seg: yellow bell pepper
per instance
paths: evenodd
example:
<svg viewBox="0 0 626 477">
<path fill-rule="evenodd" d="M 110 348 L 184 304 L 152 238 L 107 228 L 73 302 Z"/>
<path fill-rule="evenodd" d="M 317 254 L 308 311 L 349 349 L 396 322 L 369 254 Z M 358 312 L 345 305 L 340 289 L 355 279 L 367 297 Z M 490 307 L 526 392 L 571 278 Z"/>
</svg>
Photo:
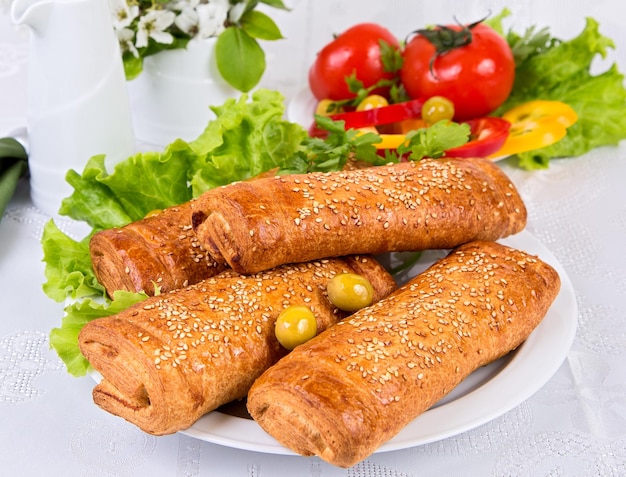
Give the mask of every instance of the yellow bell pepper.
<svg viewBox="0 0 626 477">
<path fill-rule="evenodd" d="M 567 128 L 576 122 L 578 118 L 576 112 L 568 105 L 560 101 L 534 100 L 515 107 L 503 114 L 502 117 L 511 123 L 509 135 L 502 148 L 489 157 L 494 158 L 502 157 L 542 148 L 555 143 L 563 138 L 567 133 Z"/>
<path fill-rule="evenodd" d="M 373 126 L 370 126 L 357 129 L 359 135 L 360 134 L 373 133 L 378 135 L 381 139 L 381 142 L 376 143 L 375 146 L 378 149 L 396 149 L 402 144 L 406 142 L 406 136 L 403 134 L 384 134 L 379 132 L 377 128 Z"/>
</svg>

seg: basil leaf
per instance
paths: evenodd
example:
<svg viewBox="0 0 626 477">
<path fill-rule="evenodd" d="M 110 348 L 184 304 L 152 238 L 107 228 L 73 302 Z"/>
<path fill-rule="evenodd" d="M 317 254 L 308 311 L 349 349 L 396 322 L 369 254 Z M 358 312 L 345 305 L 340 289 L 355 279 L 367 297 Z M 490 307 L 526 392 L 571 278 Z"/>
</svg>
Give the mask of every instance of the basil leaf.
<svg viewBox="0 0 626 477">
<path fill-rule="evenodd" d="M 252 37 L 264 40 L 278 40 L 283 38 L 282 34 L 275 22 L 267 15 L 259 11 L 253 10 L 243 15 L 241 19 L 241 28 Z"/>
<path fill-rule="evenodd" d="M 284 10 L 290 10 L 285 5 L 282 0 L 260 0 L 260 2 L 272 7 Z"/>
<path fill-rule="evenodd" d="M 266 66 L 264 53 L 257 41 L 241 28 L 229 27 L 218 38 L 215 49 L 217 67 L 225 81 L 235 88 L 243 92 L 248 92 L 258 84 L 264 72 Z"/>
</svg>

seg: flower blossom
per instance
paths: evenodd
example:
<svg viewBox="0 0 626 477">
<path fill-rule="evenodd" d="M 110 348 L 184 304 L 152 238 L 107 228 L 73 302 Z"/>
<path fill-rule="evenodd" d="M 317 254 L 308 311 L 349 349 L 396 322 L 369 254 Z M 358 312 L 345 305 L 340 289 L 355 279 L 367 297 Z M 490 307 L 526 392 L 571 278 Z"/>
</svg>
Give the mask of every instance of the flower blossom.
<svg viewBox="0 0 626 477">
<path fill-rule="evenodd" d="M 192 37 L 193 37 L 198 33 L 199 27 L 198 25 L 199 21 L 198 15 L 196 8 L 199 3 L 199 0 L 183 0 L 173 4 L 171 8 L 175 11 L 181 12 L 176 17 L 174 23 L 180 30 Z"/>
<path fill-rule="evenodd" d="M 148 45 L 149 37 L 158 43 L 167 44 L 171 44 L 174 40 L 173 36 L 169 33 L 165 31 L 168 27 L 172 25 L 176 17 L 175 12 L 159 10 L 152 10 L 139 19 L 136 43 L 136 48 L 141 48 Z"/>
<path fill-rule="evenodd" d="M 128 51 L 132 53 L 134 57 L 138 58 L 139 54 L 137 49 L 134 44 L 134 39 L 135 35 L 134 31 L 128 28 L 120 28 L 122 29 L 115 30 L 122 53 Z"/>
<path fill-rule="evenodd" d="M 225 29 L 224 25 L 227 19 L 230 6 L 229 0 L 209 0 L 208 3 L 198 5 L 196 9 L 198 16 L 198 36 L 201 38 L 207 38 L 219 35 Z"/>
<path fill-rule="evenodd" d="M 121 30 L 129 26 L 132 22 L 139 14 L 139 6 L 137 5 L 129 6 L 126 0 L 110 0 L 109 2 L 113 18 L 113 25 L 116 30 Z"/>
<path fill-rule="evenodd" d="M 236 3 L 231 7 L 228 18 L 231 23 L 238 23 L 244 11 L 248 5 L 249 1 L 243 0 Z"/>
</svg>

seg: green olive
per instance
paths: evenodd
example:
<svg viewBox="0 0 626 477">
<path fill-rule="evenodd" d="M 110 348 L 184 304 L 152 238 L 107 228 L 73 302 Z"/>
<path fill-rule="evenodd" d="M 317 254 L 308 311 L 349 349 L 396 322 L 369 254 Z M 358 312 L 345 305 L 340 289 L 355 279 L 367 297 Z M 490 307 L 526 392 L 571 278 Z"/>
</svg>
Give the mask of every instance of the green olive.
<svg viewBox="0 0 626 477">
<path fill-rule="evenodd" d="M 370 305 L 373 300 L 374 290 L 370 282 L 364 277 L 360 275 L 352 273 L 341 273 L 334 276 L 327 284 L 327 291 L 330 301 L 338 308 L 345 311 L 353 312 Z"/>
<path fill-rule="evenodd" d="M 454 117 L 455 111 L 454 104 L 447 98 L 440 96 L 433 96 L 426 100 L 423 105 L 421 111 L 422 119 L 430 126 L 442 120 L 450 120 Z"/>
<path fill-rule="evenodd" d="M 282 311 L 275 324 L 275 335 L 280 344 L 285 348 L 291 350 L 314 337 L 317 333 L 317 323 L 313 312 L 307 306 L 289 306 Z"/>
</svg>

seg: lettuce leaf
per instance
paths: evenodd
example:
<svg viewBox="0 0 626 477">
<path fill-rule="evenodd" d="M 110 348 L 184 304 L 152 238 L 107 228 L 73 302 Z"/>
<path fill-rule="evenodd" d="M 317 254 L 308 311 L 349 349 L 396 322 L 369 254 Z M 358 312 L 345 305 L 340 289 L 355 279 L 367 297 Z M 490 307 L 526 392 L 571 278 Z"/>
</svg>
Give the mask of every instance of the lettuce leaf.
<svg viewBox="0 0 626 477">
<path fill-rule="evenodd" d="M 43 285 L 43 289 L 47 296 L 60 303 L 68 298 L 75 300 L 88 296 L 106 296 L 105 288 L 98 282 L 94 274 L 90 258 L 88 245 L 91 234 L 80 241 L 73 240 L 60 230 L 52 220 L 45 225 L 41 242 L 44 254 L 46 284 Z"/>
<path fill-rule="evenodd" d="M 298 152 L 307 133 L 300 125 L 284 120 L 284 100 L 281 94 L 275 91 L 262 90 L 252 95 L 253 101 L 247 101 L 247 96 L 243 94 L 239 100 L 229 99 L 223 105 L 210 107 L 218 118 L 209 123 L 202 135 L 189 145 L 195 153 L 191 181 L 194 197 L 212 188 L 233 182 L 250 178 L 273 169 L 282 169 L 293 156 Z"/>
<path fill-rule="evenodd" d="M 83 326 L 90 321 L 101 317 L 113 315 L 122 311 L 130 306 L 147 298 L 144 293 L 132 293 L 124 291 L 116 291 L 114 295 L 114 301 L 97 301 L 89 298 L 69 304 L 65 309 L 65 314 L 60 328 L 53 328 L 50 333 L 50 344 L 65 364 L 69 373 L 75 376 L 84 376 L 90 368 L 90 364 L 81 353 L 78 346 L 78 336 Z"/>
<path fill-rule="evenodd" d="M 562 41 L 550 36 L 545 29 L 537 31 L 532 27 L 522 35 L 510 31 L 505 35 L 516 56 L 516 76 L 513 90 L 509 98 L 494 114 L 498 115 L 519 104 L 536 99 L 557 100 L 568 104 L 578 113 L 578 122 L 569 128 L 567 136 L 562 140 L 548 147 L 519 154 L 519 165 L 526 169 L 548 168 L 550 158 L 579 156 L 596 147 L 616 144 L 626 137 L 626 117 L 623 113 L 626 107 L 626 90 L 623 76 L 615 64 L 600 74 L 592 74 L 592 64 L 596 58 L 606 58 L 609 49 L 615 49 L 613 41 L 600 33 L 598 21 L 587 17 L 585 29 L 576 37 L 568 41 Z M 510 13 L 506 9 L 492 24 L 502 33 L 502 19 Z"/>
</svg>

